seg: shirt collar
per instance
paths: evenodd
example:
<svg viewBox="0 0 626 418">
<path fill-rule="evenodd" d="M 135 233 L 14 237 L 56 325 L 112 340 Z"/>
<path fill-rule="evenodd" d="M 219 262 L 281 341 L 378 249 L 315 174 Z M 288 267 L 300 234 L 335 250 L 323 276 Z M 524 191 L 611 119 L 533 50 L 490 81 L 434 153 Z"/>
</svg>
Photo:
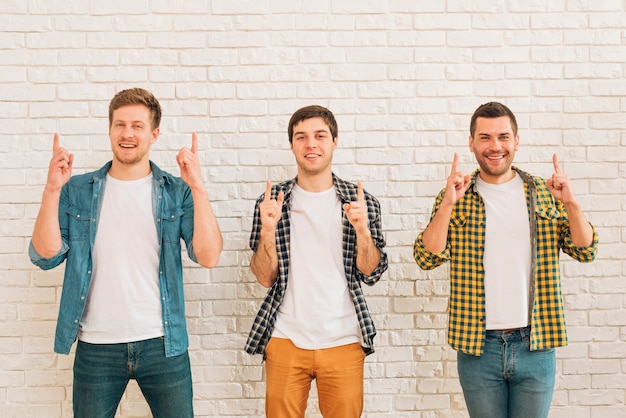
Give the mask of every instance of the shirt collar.
<svg viewBox="0 0 626 418">
<path fill-rule="evenodd" d="M 348 203 L 356 199 L 356 188 L 353 193 L 348 186 L 347 182 L 341 179 L 332 172 L 333 185 L 334 185 L 337 197 L 344 203 Z M 283 183 L 278 186 L 279 188 L 276 193 L 283 191 L 285 196 L 285 201 L 288 202 L 291 200 L 291 193 L 297 182 L 297 176 L 292 179 Z"/>
</svg>

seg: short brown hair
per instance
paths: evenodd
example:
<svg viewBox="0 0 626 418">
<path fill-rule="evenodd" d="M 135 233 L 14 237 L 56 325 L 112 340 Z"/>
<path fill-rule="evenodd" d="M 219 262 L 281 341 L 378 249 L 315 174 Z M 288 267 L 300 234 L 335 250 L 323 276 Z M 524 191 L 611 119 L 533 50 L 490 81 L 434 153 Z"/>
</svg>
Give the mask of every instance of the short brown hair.
<svg viewBox="0 0 626 418">
<path fill-rule="evenodd" d="M 505 116 L 509 117 L 514 136 L 517 135 L 518 128 L 515 116 L 509 108 L 503 104 L 496 102 L 489 102 L 479 106 L 475 111 L 471 118 L 470 127 L 470 134 L 473 138 L 476 127 L 476 121 L 478 117 L 489 118 L 496 118 Z"/>
<path fill-rule="evenodd" d="M 141 88 L 132 88 L 118 92 L 112 99 L 109 105 L 109 127 L 111 126 L 113 119 L 113 112 L 122 107 L 128 105 L 143 105 L 147 107 L 151 114 L 151 129 L 159 128 L 161 119 L 162 113 L 160 104 L 153 94 L 146 90 Z"/>
<path fill-rule="evenodd" d="M 293 130 L 295 125 L 305 120 L 317 117 L 322 118 L 329 127 L 333 141 L 338 137 L 338 130 L 337 123 L 333 114 L 329 109 L 318 105 L 311 105 L 299 109 L 292 115 L 288 125 L 288 130 L 289 142 L 291 143 L 293 139 Z"/>
</svg>

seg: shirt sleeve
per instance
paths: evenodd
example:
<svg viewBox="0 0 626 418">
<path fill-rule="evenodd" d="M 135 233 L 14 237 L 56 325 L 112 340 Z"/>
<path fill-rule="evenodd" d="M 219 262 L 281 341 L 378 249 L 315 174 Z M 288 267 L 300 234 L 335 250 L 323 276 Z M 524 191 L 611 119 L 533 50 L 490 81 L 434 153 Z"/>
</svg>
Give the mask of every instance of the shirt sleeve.
<svg viewBox="0 0 626 418">
<path fill-rule="evenodd" d="M 57 254 L 49 258 L 45 258 L 38 254 L 33 245 L 31 240 L 29 246 L 29 256 L 32 263 L 43 270 L 48 270 L 56 267 L 62 263 L 66 259 L 69 248 L 69 222 L 67 214 L 68 202 L 68 184 L 65 184 L 62 189 L 59 201 L 59 208 L 58 215 L 62 244 L 61 248 Z"/>
<path fill-rule="evenodd" d="M 379 281 L 382 275 L 388 269 L 388 257 L 384 249 L 386 244 L 382 230 L 381 221 L 381 214 L 379 202 L 372 196 L 366 193 L 367 199 L 369 222 L 369 228 L 375 245 L 378 249 L 380 253 L 380 260 L 377 266 L 370 275 L 366 275 L 355 268 L 357 279 L 370 286 Z"/>
<path fill-rule="evenodd" d="M 194 204 L 191 190 L 188 185 L 181 180 L 182 196 L 182 215 L 180 231 L 182 238 L 186 245 L 188 257 L 194 262 L 197 263 L 197 259 L 193 247 L 194 223 Z"/>
<path fill-rule="evenodd" d="M 593 239 L 591 245 L 584 247 L 579 247 L 574 244 L 571 238 L 571 234 L 569 221 L 566 215 L 560 221 L 561 226 L 562 248 L 563 252 L 579 262 L 587 263 L 593 261 L 597 255 L 599 239 L 596 228 L 590 224 L 593 231 Z"/>
<path fill-rule="evenodd" d="M 62 243 L 62 247 L 58 253 L 52 257 L 48 258 L 44 258 L 37 253 L 32 244 L 32 239 L 29 246 L 29 256 L 32 263 L 43 270 L 48 270 L 53 268 L 61 264 L 65 260 L 67 252 L 69 249 L 69 247 L 64 240 Z"/>
<path fill-rule="evenodd" d="M 448 239 L 444 251 L 436 253 L 430 251 L 424 246 L 423 239 L 424 230 L 419 233 L 414 243 L 413 254 L 415 261 L 420 268 L 424 270 L 431 270 L 450 260 L 450 243 Z M 433 206 L 430 219 L 432 221 L 439 208 L 439 206 L 443 198 L 444 191 L 441 191 L 437 197 Z"/>
<path fill-rule="evenodd" d="M 253 223 L 250 235 L 249 241 L 249 245 L 252 251 L 256 253 L 260 239 L 261 222 L 260 215 L 260 208 L 259 206 L 263 199 L 264 195 L 263 195 L 256 201 L 254 210 Z"/>
</svg>

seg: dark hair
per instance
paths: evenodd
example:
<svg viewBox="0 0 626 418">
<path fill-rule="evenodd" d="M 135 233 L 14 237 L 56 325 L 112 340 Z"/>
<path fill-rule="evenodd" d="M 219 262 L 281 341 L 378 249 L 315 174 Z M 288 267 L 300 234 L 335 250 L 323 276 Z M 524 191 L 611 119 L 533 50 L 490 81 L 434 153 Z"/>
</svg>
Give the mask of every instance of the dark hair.
<svg viewBox="0 0 626 418">
<path fill-rule="evenodd" d="M 151 129 L 159 128 L 161 119 L 162 113 L 160 104 L 153 94 L 146 90 L 139 88 L 132 88 L 118 92 L 112 99 L 109 105 L 109 126 L 111 126 L 113 119 L 113 112 L 122 107 L 128 105 L 143 105 L 147 107 L 151 114 Z"/>
<path fill-rule="evenodd" d="M 338 130 L 337 123 L 333 114 L 329 109 L 318 105 L 311 105 L 298 109 L 290 118 L 288 126 L 288 130 L 289 142 L 291 143 L 293 139 L 293 129 L 295 125 L 302 121 L 316 117 L 322 118 L 329 127 L 333 141 L 338 137 Z"/>
<path fill-rule="evenodd" d="M 471 118 L 470 127 L 470 134 L 473 138 L 476 127 L 476 121 L 478 117 L 489 118 L 496 118 L 505 116 L 509 117 L 514 136 L 517 135 L 518 128 L 515 116 L 509 108 L 503 104 L 496 102 L 489 102 L 479 106 L 475 111 Z"/>
</svg>

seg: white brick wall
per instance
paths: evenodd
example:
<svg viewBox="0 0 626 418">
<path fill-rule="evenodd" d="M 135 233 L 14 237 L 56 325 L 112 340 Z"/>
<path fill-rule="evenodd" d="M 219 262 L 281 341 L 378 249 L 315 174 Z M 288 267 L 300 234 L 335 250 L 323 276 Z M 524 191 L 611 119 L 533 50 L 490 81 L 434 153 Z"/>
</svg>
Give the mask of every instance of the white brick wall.
<svg viewBox="0 0 626 418">
<path fill-rule="evenodd" d="M 259 417 L 263 415 L 264 377 L 261 359 L 242 352 L 249 326 L 265 292 L 250 275 L 248 240 L 254 200 L 264 190 L 264 180 L 281 181 L 296 173 L 286 137 L 287 118 L 300 106 L 317 103 L 330 107 L 336 115 L 341 133 L 334 168 L 346 180 L 360 180 L 381 202 L 391 268 L 380 283 L 366 292 L 379 329 L 375 354 L 367 358 L 365 417 L 466 417 L 452 350 L 445 343 L 447 268 L 422 273 L 412 260 L 412 241 L 427 222 L 434 196 L 442 188 L 454 151 L 461 154 L 462 169 L 469 171 L 476 165 L 466 146 L 470 115 L 477 105 L 493 98 L 507 103 L 519 117 L 521 144 L 516 163 L 529 171 L 548 176 L 551 172 L 551 153 L 558 153 L 564 169 L 570 174 L 587 215 L 600 231 L 601 245 L 597 262 L 585 265 L 563 260 L 563 284 L 571 345 L 558 351 L 558 376 L 551 418 L 626 417 L 626 227 L 626 3 L 622 0 L 403 1 L 351 0 L 324 1 L 142 0 L 80 1 L 0 0 L 0 417 L 70 417 L 73 356 L 58 356 L 51 352 L 63 268 L 43 273 L 29 262 L 27 248 L 46 176 L 53 134 L 59 131 L 62 145 L 75 153 L 75 173 L 96 169 L 108 160 L 107 104 L 116 91 L 137 85 L 154 91 L 164 107 L 161 137 L 153 148 L 153 160 L 177 174 L 174 155 L 198 131 L 206 184 L 226 239 L 220 266 L 209 272 L 184 262 L 196 410 L 198 417 Z M 137 386 L 131 383 L 120 407 L 119 417 L 144 417 L 150 414 Z M 310 411 L 317 411 L 313 389 Z"/>
</svg>

